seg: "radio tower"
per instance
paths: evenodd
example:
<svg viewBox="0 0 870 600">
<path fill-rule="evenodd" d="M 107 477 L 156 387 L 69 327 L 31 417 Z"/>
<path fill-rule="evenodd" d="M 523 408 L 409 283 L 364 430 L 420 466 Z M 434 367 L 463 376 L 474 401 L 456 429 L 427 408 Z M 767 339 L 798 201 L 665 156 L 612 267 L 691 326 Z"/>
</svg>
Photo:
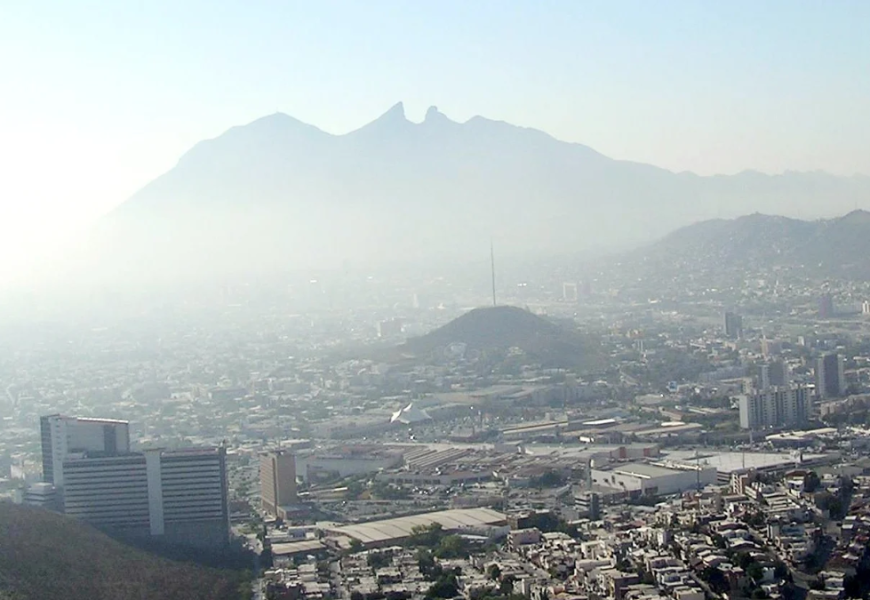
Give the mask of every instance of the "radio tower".
<svg viewBox="0 0 870 600">
<path fill-rule="evenodd" d="M 493 243 L 491 238 L 491 273 L 492 293 L 492 297 L 493 307 L 497 306 L 496 293 L 496 282 L 495 271 L 494 248 Z"/>
</svg>

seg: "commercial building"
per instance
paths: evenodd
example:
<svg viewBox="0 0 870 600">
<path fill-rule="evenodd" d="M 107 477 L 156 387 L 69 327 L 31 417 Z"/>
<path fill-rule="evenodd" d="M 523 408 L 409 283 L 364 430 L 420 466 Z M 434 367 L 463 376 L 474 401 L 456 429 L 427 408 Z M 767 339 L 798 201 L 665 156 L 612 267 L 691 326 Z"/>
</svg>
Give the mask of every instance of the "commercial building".
<svg viewBox="0 0 870 600">
<path fill-rule="evenodd" d="M 346 525 L 326 529 L 332 535 L 358 540 L 366 547 L 379 547 L 396 545 L 408 539 L 413 533 L 414 527 L 425 527 L 437 523 L 447 532 L 464 532 L 495 537 L 508 533 L 505 514 L 486 508 L 447 510 L 356 524 Z"/>
<path fill-rule="evenodd" d="M 229 540 L 229 516 L 225 448 L 201 448 L 168 451 L 157 450 L 113 456 L 85 453 L 69 456 L 62 466 L 65 480 L 63 502 L 65 514 L 121 535 L 133 537 L 156 537 L 168 542 L 191 546 L 215 547 L 227 544 Z"/>
<path fill-rule="evenodd" d="M 580 515 L 591 520 L 599 520 L 601 512 L 601 502 L 599 493 L 588 491 L 584 491 L 574 496 L 574 505 Z"/>
<path fill-rule="evenodd" d="M 743 337 L 743 328 L 742 317 L 738 314 L 731 312 L 724 312 L 723 329 L 726 337 L 732 339 L 739 339 Z"/>
<path fill-rule="evenodd" d="M 806 387 L 802 386 L 790 386 L 788 387 L 771 387 L 740 397 L 739 403 L 740 426 L 745 429 L 756 429 L 782 427 L 802 424 L 808 421 L 812 411 L 812 404 L 811 397 Z"/>
<path fill-rule="evenodd" d="M 130 449 L 129 423 L 125 421 L 64 416 L 58 414 L 40 417 L 43 472 L 43 481 L 54 485 L 58 488 L 64 487 L 64 477 L 62 465 L 71 453 L 97 452 L 109 455 L 128 453 Z"/>
<path fill-rule="evenodd" d="M 296 469 L 295 454 L 277 451 L 264 454 L 260 458 L 261 507 L 264 513 L 273 517 L 280 516 L 279 507 L 296 503 L 297 498 L 296 477 Z"/>
<path fill-rule="evenodd" d="M 58 510 L 56 489 L 49 483 L 35 483 L 28 488 L 24 494 L 22 500 L 24 504 L 44 508 L 51 510 Z"/>
<path fill-rule="evenodd" d="M 669 465 L 648 463 L 619 463 L 601 468 L 592 468 L 593 484 L 612 488 L 636 495 L 667 495 L 701 488 L 717 481 L 717 469 L 706 464 L 675 463 Z"/>
<path fill-rule="evenodd" d="M 826 293 L 819 297 L 819 308 L 818 313 L 820 318 L 825 319 L 831 318 L 834 316 L 835 312 L 834 304 L 832 295 Z"/>
<path fill-rule="evenodd" d="M 337 446 L 301 451 L 296 454 L 296 475 L 306 482 L 333 479 L 362 474 L 373 473 L 394 467 L 402 462 L 404 450 L 398 447 L 392 447 L 376 444 L 355 444 L 353 445 Z"/>
<path fill-rule="evenodd" d="M 815 374 L 816 392 L 820 398 L 838 397 L 844 395 L 846 386 L 845 381 L 843 356 L 835 353 L 831 353 L 818 358 L 816 362 Z"/>
<path fill-rule="evenodd" d="M 790 371 L 788 365 L 783 361 L 775 361 L 763 364 L 758 367 L 758 383 L 757 387 L 763 391 L 771 387 L 781 387 L 790 385 Z"/>
</svg>

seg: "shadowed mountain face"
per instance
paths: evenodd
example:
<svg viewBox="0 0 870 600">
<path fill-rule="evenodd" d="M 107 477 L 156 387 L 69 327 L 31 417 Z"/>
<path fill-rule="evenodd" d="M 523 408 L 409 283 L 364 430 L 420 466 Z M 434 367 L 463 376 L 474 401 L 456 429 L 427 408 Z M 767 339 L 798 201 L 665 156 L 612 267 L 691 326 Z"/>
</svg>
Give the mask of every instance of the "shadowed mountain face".
<svg viewBox="0 0 870 600">
<path fill-rule="evenodd" d="M 755 214 L 731 220 L 710 220 L 679 229 L 642 252 L 646 260 L 673 268 L 688 267 L 713 270 L 744 269 L 749 266 L 784 267 L 797 268 L 809 275 L 834 276 L 856 279 L 870 279 L 870 212 L 856 210 L 842 217 L 824 220 L 805 221 L 783 217 Z"/>
<path fill-rule="evenodd" d="M 870 177 L 840 178 L 818 173 L 789 173 L 775 177 L 749 172 L 733 176 L 701 177 L 608 158 L 583 145 L 562 142 L 542 132 L 477 117 L 457 124 L 432 107 L 421 124 L 406 120 L 401 102 L 371 123 L 347 135 L 334 136 L 283 114 L 268 116 L 195 146 L 168 172 L 146 186 L 101 222 L 91 243 L 100 272 L 143 280 L 181 275 L 230 275 L 287 269 L 333 267 L 346 262 L 366 264 L 484 255 L 490 237 L 514 253 L 541 255 L 647 242 L 683 225 L 717 215 L 732 216 L 758 211 L 786 214 L 841 214 L 859 202 L 870 202 Z"/>
<path fill-rule="evenodd" d="M 537 362 L 547 367 L 560 367 L 583 368 L 590 371 L 600 368 L 602 355 L 597 340 L 518 307 L 500 306 L 474 309 L 426 335 L 408 340 L 399 350 L 404 357 L 428 358 L 445 354 L 445 350 L 456 344 L 462 344 L 469 355 L 501 355 L 513 349 L 520 349 L 531 362 Z"/>
<path fill-rule="evenodd" d="M 241 584 L 237 573 L 203 568 L 190 564 L 169 561 L 126 546 L 82 523 L 44 510 L 0 502 L 0 598 L 15 600 L 111 600 L 129 598 L 148 600 L 229 600 L 240 597 Z"/>
</svg>

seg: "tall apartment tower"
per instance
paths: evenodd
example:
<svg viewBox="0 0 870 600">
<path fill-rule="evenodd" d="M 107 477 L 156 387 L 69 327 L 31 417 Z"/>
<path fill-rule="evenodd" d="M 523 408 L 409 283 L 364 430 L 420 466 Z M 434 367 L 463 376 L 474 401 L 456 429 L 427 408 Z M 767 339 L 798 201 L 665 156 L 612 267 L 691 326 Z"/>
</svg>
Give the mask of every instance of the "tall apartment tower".
<svg viewBox="0 0 870 600">
<path fill-rule="evenodd" d="M 723 329 L 725 336 L 731 339 L 739 339 L 743 337 L 743 328 L 742 317 L 738 314 L 731 312 L 725 312 L 723 319 Z"/>
<path fill-rule="evenodd" d="M 109 455 L 128 453 L 130 449 L 129 422 L 125 421 L 64 416 L 57 414 L 41 417 L 40 421 L 43 469 L 43 481 L 54 485 L 58 488 L 64 487 L 64 475 L 62 467 L 64 462 L 70 454 L 85 452 L 97 452 Z"/>
<path fill-rule="evenodd" d="M 833 318 L 835 311 L 833 299 L 831 294 L 826 293 L 819 297 L 819 305 L 818 316 L 823 319 Z"/>
<path fill-rule="evenodd" d="M 168 451 L 158 449 L 112 456 L 85 452 L 68 456 L 63 465 L 65 480 L 63 502 L 65 514 L 122 536 L 135 538 L 154 537 L 173 543 L 188 546 L 212 547 L 226 545 L 229 540 L 229 512 L 225 449 L 220 448 L 196 448 Z"/>
<path fill-rule="evenodd" d="M 783 427 L 803 424 L 808 421 L 812 413 L 812 399 L 805 386 L 791 386 L 787 387 L 771 387 L 739 398 L 739 406 L 740 426 L 745 429 L 760 429 L 770 427 Z"/>
<path fill-rule="evenodd" d="M 757 387 L 761 390 L 765 390 L 771 387 L 782 387 L 790 385 L 790 371 L 788 365 L 783 361 L 775 361 L 759 365 L 757 375 Z"/>
<path fill-rule="evenodd" d="M 818 358 L 816 362 L 815 375 L 816 393 L 821 398 L 837 397 L 843 395 L 846 389 L 844 369 L 844 360 L 841 354 L 831 353 Z"/>
<path fill-rule="evenodd" d="M 279 451 L 266 453 L 260 457 L 261 500 L 263 512 L 274 517 L 278 517 L 280 507 L 296 503 L 296 473 L 295 454 Z"/>
</svg>

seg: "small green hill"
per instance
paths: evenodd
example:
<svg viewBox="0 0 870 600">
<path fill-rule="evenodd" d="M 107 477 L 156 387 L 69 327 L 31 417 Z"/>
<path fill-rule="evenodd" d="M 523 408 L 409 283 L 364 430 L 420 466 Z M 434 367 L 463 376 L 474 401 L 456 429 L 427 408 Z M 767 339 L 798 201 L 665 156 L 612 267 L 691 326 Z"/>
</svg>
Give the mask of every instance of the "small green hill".
<svg viewBox="0 0 870 600">
<path fill-rule="evenodd" d="M 43 600 L 52 599 L 75 600 L 228 600 L 242 598 L 246 585 L 235 572 L 214 570 L 160 558 L 117 542 L 83 523 L 40 509 L 0 503 L 0 600 Z"/>
<path fill-rule="evenodd" d="M 602 358 L 598 340 L 568 328 L 518 307 L 510 306 L 500 306 L 474 309 L 426 335 L 408 340 L 399 350 L 405 355 L 411 355 L 422 358 L 436 355 L 452 343 L 464 343 L 468 350 L 489 353 L 515 348 L 521 349 L 528 359 L 548 367 L 579 368 L 583 370 L 596 370 L 602 367 Z"/>
</svg>

